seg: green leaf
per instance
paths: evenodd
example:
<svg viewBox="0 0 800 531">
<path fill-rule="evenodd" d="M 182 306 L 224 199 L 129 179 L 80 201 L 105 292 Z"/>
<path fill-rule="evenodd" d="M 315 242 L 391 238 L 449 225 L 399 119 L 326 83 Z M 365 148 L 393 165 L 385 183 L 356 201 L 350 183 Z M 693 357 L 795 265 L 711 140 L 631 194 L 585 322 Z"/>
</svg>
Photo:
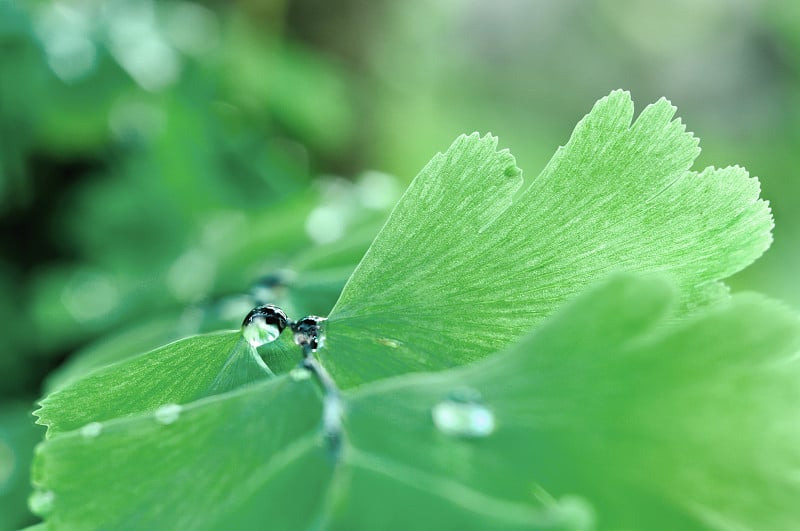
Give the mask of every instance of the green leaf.
<svg viewBox="0 0 800 531">
<path fill-rule="evenodd" d="M 84 378 L 75 381 L 49 395 L 41 401 L 41 408 L 35 412 L 41 424 L 48 426 L 48 436 L 79 428 L 90 422 L 99 422 L 144 412 L 150 412 L 165 404 L 185 404 L 202 397 L 220 393 L 269 377 L 272 373 L 261 358 L 237 331 L 232 331 L 191 337 L 177 341 L 142 355 L 96 370 Z M 292 357 L 295 349 L 285 339 L 271 344 L 270 352 L 277 360 Z"/>
<path fill-rule="evenodd" d="M 34 468 L 34 482 L 38 489 L 31 504 L 54 528 L 173 529 L 262 529 L 300 529 L 313 528 L 348 529 L 417 526 L 510 529 L 578 529 L 587 518 L 585 505 L 568 498 L 559 503 L 521 505 L 493 499 L 442 477 L 427 477 L 415 469 L 401 470 L 397 477 L 391 476 L 368 456 L 346 448 L 338 461 L 326 445 L 320 429 L 320 396 L 311 380 L 294 381 L 286 375 L 236 391 L 200 400 L 182 409 L 172 423 L 163 424 L 153 414 L 109 421 L 89 434 L 81 430 L 55 437 L 40 446 Z M 176 489 L 174 478 L 186 478 Z"/>
<path fill-rule="evenodd" d="M 800 489 L 793 474 L 800 455 L 797 428 L 800 325 L 796 315 L 760 298 L 738 297 L 676 326 L 663 327 L 673 301 L 673 289 L 660 278 L 617 277 L 572 303 L 512 348 L 477 364 L 454 370 L 392 378 L 346 393 L 343 444 L 338 455 L 326 445 L 321 425 L 321 397 L 309 379 L 284 376 L 188 404 L 168 424 L 151 414 L 109 421 L 90 433 L 82 429 L 51 438 L 40 446 L 34 469 L 38 513 L 56 528 L 192 528 L 361 529 L 396 528 L 589 529 L 593 516 L 583 497 L 595 503 L 599 529 L 668 529 L 719 528 L 790 529 L 799 516 L 795 504 Z M 455 437 L 436 430 L 431 410 L 455 390 L 478 391 L 495 420 L 495 431 L 484 437 Z"/>
<path fill-rule="evenodd" d="M 414 180 L 347 284 L 328 321 L 328 346 L 319 356 L 342 387 L 412 371 L 443 369 L 475 360 L 510 343 L 596 279 L 616 270 L 667 272 L 680 287 L 682 313 L 726 292 L 719 281 L 747 266 L 769 246 L 772 221 L 767 204 L 758 199 L 760 185 L 741 168 L 707 169 L 698 174 L 689 170 L 699 151 L 696 140 L 673 115 L 676 109 L 663 99 L 647 107 L 633 124 L 633 105 L 628 92 L 616 91 L 601 100 L 577 126 L 567 145 L 559 149 L 544 171 L 521 192 L 521 173 L 509 151 L 497 151 L 495 137 L 460 136 L 445 153 L 436 155 Z"/>
<path fill-rule="evenodd" d="M 152 414 L 106 422 L 96 435 L 88 437 L 78 431 L 50 439 L 39 451 L 33 474 L 35 483 L 54 493 L 54 497 L 42 492 L 35 494 L 32 503 L 54 528 L 82 529 L 239 529 L 269 522 L 274 529 L 303 529 L 313 521 L 322 501 L 321 493 L 332 472 L 332 464 L 321 450 L 314 432 L 319 418 L 319 398 L 315 387 L 307 381 L 296 383 L 284 376 L 226 394 L 214 396 L 186 406 L 169 425 L 161 422 Z M 37 504 L 37 498 L 47 500 L 46 504 Z"/>
<path fill-rule="evenodd" d="M 669 314 L 671 294 L 662 281 L 621 277 L 582 297 L 510 349 L 479 364 L 447 372 L 406 376 L 356 389 L 349 409 L 348 430 L 352 444 L 386 460 L 389 455 L 396 469 L 411 468 L 438 473 L 463 486 L 482 486 L 487 494 L 520 499 L 529 494 L 532 479 L 552 494 L 574 493 L 593 501 L 600 529 L 794 529 L 799 520 L 797 468 L 800 461 L 800 386 L 800 322 L 797 315 L 774 303 L 752 296 L 739 296 L 677 327 L 658 326 Z M 443 435 L 430 427 L 431 408 L 455 389 L 476 390 L 494 413 L 497 431 L 479 444 L 466 439 L 449 446 L 442 444 Z"/>
</svg>

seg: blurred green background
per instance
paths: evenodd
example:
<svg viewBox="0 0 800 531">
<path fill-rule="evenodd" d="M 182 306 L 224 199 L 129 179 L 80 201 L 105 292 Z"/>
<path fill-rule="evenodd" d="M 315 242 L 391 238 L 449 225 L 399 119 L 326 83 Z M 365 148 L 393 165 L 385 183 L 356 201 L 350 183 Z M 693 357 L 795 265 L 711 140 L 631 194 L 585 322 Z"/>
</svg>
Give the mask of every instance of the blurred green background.
<svg viewBox="0 0 800 531">
<path fill-rule="evenodd" d="M 777 220 L 773 247 L 758 263 L 731 281 L 736 290 L 754 289 L 800 306 L 800 181 L 797 174 L 800 133 L 800 3 L 756 0 L 671 2 L 546 0 L 455 1 L 279 0 L 206 3 L 78 0 L 23 2 L 0 0 L 0 319 L 4 349 L 0 350 L 0 529 L 16 529 L 35 521 L 27 512 L 28 466 L 33 446 L 41 434 L 30 415 L 38 395 L 89 369 L 191 333 L 236 326 L 254 303 L 275 301 L 295 317 L 308 313 L 325 314 L 402 189 L 433 154 L 462 132 L 491 131 L 513 152 L 530 180 L 596 100 L 619 86 L 630 90 L 639 107 L 665 95 L 704 147 L 697 166 L 741 164 L 760 178 Z"/>
</svg>

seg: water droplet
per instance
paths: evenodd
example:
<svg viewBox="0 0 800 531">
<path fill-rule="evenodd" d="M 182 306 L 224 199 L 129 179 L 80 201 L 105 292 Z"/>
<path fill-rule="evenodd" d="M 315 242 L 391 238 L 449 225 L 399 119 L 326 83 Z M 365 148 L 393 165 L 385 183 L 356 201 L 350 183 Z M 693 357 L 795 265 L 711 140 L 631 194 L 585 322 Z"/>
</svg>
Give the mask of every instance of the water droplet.
<svg viewBox="0 0 800 531">
<path fill-rule="evenodd" d="M 294 336 L 294 340 L 296 344 L 302 347 L 309 347 L 311 351 L 315 351 L 323 345 L 324 338 L 324 334 L 322 329 L 322 325 L 326 319 L 318 316 L 307 316 L 291 325 Z"/>
<path fill-rule="evenodd" d="M 45 516 L 54 510 L 55 494 L 49 490 L 45 491 L 37 490 L 32 493 L 29 499 L 29 507 L 32 512 L 40 516 Z"/>
<path fill-rule="evenodd" d="M 302 368 L 295 368 L 290 371 L 289 375 L 292 380 L 296 382 L 311 379 L 311 373 L 308 369 Z"/>
<path fill-rule="evenodd" d="M 452 393 L 445 399 L 435 405 L 432 410 L 432 417 L 435 425 L 444 435 L 469 438 L 478 438 L 485 437 L 494 432 L 496 423 L 494 415 L 490 409 L 483 403 L 479 393 L 471 389 L 460 389 Z"/>
<path fill-rule="evenodd" d="M 274 341 L 278 338 L 283 330 L 287 325 L 288 319 L 285 313 L 279 307 L 272 305 L 263 305 L 255 308 L 246 316 L 242 324 L 242 336 L 255 348 Z"/>
<path fill-rule="evenodd" d="M 378 342 L 383 345 L 392 348 L 398 348 L 399 346 L 399 342 L 395 340 L 387 338 L 378 338 Z"/>
<path fill-rule="evenodd" d="M 98 422 L 92 422 L 85 425 L 81 428 L 80 432 L 82 436 L 88 439 L 96 438 L 102 431 L 102 424 Z"/>
<path fill-rule="evenodd" d="M 182 406 L 175 404 L 167 404 L 158 408 L 154 413 L 156 421 L 165 425 L 171 424 L 178 420 L 179 417 L 182 410 Z"/>
</svg>

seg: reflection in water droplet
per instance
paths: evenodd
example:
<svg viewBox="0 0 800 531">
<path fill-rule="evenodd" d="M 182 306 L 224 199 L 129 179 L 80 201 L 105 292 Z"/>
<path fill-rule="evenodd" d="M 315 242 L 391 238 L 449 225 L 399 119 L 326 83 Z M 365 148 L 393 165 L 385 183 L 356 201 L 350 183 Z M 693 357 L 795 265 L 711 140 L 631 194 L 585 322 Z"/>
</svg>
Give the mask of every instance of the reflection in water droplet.
<svg viewBox="0 0 800 531">
<path fill-rule="evenodd" d="M 495 418 L 492 412 L 482 401 L 478 392 L 471 389 L 463 389 L 454 392 L 446 399 L 436 404 L 432 410 L 432 417 L 436 428 L 444 434 L 450 436 L 470 438 L 479 438 L 488 436 L 495 431 Z"/>
<path fill-rule="evenodd" d="M 255 308 L 246 316 L 242 324 L 242 336 L 255 348 L 274 341 L 278 338 L 283 330 L 287 325 L 288 319 L 285 313 L 279 308 L 273 305 L 264 305 Z"/>
<path fill-rule="evenodd" d="M 171 424 L 178 420 L 179 417 L 182 410 L 182 406 L 175 404 L 167 404 L 158 408 L 154 413 L 156 421 L 165 425 Z"/>
<path fill-rule="evenodd" d="M 92 422 L 83 426 L 80 431 L 81 435 L 86 438 L 90 439 L 99 436 L 102 431 L 102 424 L 98 422 Z"/>
<path fill-rule="evenodd" d="M 296 382 L 310 379 L 312 373 L 308 369 L 302 368 L 295 368 L 290 371 L 289 375 L 292 380 Z"/>
<path fill-rule="evenodd" d="M 308 316 L 296 322 L 292 323 L 291 327 L 294 334 L 294 340 L 297 345 L 303 347 L 308 347 L 311 351 L 315 351 L 322 347 L 324 339 L 324 334 L 322 328 L 324 322 L 327 318 L 316 316 Z"/>
<path fill-rule="evenodd" d="M 32 512 L 40 516 L 45 516 L 53 510 L 55 499 L 55 495 L 52 491 L 46 490 L 48 491 L 36 491 L 32 493 L 29 499 L 29 506 Z"/>
</svg>

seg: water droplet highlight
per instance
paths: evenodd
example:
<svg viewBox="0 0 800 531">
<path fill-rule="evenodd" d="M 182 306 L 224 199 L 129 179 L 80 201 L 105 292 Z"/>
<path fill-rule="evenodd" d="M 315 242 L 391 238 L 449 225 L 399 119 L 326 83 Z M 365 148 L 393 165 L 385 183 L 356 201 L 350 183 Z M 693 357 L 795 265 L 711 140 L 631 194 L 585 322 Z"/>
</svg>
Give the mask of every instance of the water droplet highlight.
<svg viewBox="0 0 800 531">
<path fill-rule="evenodd" d="M 171 424 L 177 421 L 183 408 L 177 404 L 167 404 L 160 407 L 154 412 L 154 416 L 157 422 L 166 425 Z"/>
<path fill-rule="evenodd" d="M 96 438 L 101 434 L 102 430 L 102 424 L 98 422 L 92 422 L 85 425 L 81 428 L 80 432 L 82 436 L 88 439 Z"/>
<path fill-rule="evenodd" d="M 379 338 L 377 341 L 381 344 L 388 347 L 393 348 L 398 348 L 399 346 L 399 342 L 395 340 L 387 338 Z"/>
<path fill-rule="evenodd" d="M 55 495 L 52 491 L 48 490 L 46 491 L 34 491 L 29 498 L 29 507 L 32 512 L 40 516 L 45 516 L 53 511 L 55 500 Z"/>
<path fill-rule="evenodd" d="M 289 373 L 290 378 L 294 381 L 297 382 L 310 379 L 312 374 L 308 369 L 302 368 L 294 368 Z"/>
<path fill-rule="evenodd" d="M 432 409 L 432 416 L 434 424 L 439 431 L 449 436 L 468 438 L 479 438 L 486 437 L 494 432 L 496 425 L 494 414 L 483 402 L 478 392 L 471 389 L 461 389 L 452 393 L 445 399 L 435 405 Z"/>
<path fill-rule="evenodd" d="M 242 324 L 242 336 L 255 348 L 274 341 L 278 338 L 283 330 L 287 325 L 288 319 L 285 313 L 279 307 L 272 305 L 263 305 L 252 309 L 245 318 Z"/>
<path fill-rule="evenodd" d="M 294 341 L 299 346 L 309 348 L 312 352 L 317 350 L 323 346 L 324 336 L 322 326 L 326 318 L 317 316 L 308 316 L 290 325 L 294 334 Z"/>
</svg>

